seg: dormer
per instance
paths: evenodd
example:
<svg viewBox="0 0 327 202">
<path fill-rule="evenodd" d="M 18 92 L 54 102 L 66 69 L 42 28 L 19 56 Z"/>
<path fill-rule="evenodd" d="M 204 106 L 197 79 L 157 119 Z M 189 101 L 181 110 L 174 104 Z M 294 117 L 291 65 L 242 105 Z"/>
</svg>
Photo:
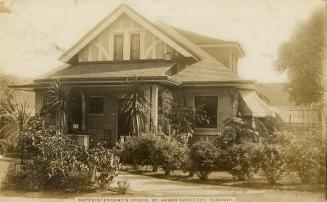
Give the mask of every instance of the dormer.
<svg viewBox="0 0 327 202">
<path fill-rule="evenodd" d="M 237 75 L 238 69 L 238 59 L 245 55 L 244 54 L 242 50 L 235 44 L 215 44 L 211 45 L 198 45 L 212 56 L 225 65 L 230 71 L 236 73 Z"/>
</svg>

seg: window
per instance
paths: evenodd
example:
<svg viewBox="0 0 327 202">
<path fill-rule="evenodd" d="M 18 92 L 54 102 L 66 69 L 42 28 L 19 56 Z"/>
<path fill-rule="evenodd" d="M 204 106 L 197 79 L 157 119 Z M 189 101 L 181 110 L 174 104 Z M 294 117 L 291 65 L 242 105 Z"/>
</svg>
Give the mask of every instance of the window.
<svg viewBox="0 0 327 202">
<path fill-rule="evenodd" d="M 115 35 L 114 38 L 114 60 L 123 60 L 123 35 L 121 34 L 117 35 Z"/>
<path fill-rule="evenodd" d="M 130 56 L 131 60 L 139 60 L 140 58 L 140 34 L 133 34 L 131 35 L 130 46 Z"/>
<path fill-rule="evenodd" d="M 206 122 L 197 123 L 196 126 L 198 128 L 217 128 L 217 119 L 218 101 L 218 97 L 216 96 L 195 96 L 195 107 L 198 108 L 203 107 L 203 109 L 207 114 L 209 121 L 208 123 Z"/>
<path fill-rule="evenodd" d="M 103 113 L 104 98 L 102 97 L 91 97 L 89 100 L 89 113 Z"/>
</svg>

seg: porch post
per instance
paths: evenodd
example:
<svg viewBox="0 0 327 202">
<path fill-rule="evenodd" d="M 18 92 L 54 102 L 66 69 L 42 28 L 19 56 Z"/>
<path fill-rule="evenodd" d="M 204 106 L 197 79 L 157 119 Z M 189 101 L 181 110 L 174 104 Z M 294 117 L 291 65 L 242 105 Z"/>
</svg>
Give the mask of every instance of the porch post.
<svg viewBox="0 0 327 202">
<path fill-rule="evenodd" d="M 81 128 L 83 132 L 85 131 L 86 127 L 85 121 L 86 119 L 86 104 L 85 95 L 83 91 L 80 91 L 81 95 L 81 99 L 82 103 L 81 102 L 82 108 L 82 115 Z"/>
<path fill-rule="evenodd" d="M 149 99 L 150 108 L 150 112 L 149 129 L 152 130 L 157 131 L 158 127 L 158 89 L 159 89 L 157 85 L 151 85 L 145 90 L 145 94 Z"/>
</svg>

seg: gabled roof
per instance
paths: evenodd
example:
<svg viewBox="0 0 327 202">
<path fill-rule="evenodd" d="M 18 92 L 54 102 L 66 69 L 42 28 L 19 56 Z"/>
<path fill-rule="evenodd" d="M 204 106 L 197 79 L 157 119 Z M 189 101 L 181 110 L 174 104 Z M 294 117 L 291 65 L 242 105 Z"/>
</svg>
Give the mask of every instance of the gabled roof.
<svg viewBox="0 0 327 202">
<path fill-rule="evenodd" d="M 232 72 L 222 63 L 209 54 L 201 45 L 226 45 L 230 44 L 239 46 L 238 42 L 225 41 L 205 36 L 173 27 L 162 22 L 155 25 L 137 13 L 126 5 L 122 5 L 117 8 L 109 15 L 66 52 L 62 55 L 61 60 L 67 63 L 69 63 L 79 51 L 96 37 L 113 22 L 123 14 L 127 15 L 177 51 L 186 57 L 190 57 L 194 58 L 193 62 L 175 74 L 171 75 L 173 67 L 176 67 L 174 62 L 170 61 L 159 60 L 155 62 L 149 60 L 113 62 L 89 62 L 73 64 L 66 64 L 38 79 L 34 81 L 37 83 L 26 85 L 26 87 L 30 87 L 34 85 L 40 85 L 53 79 L 63 79 L 72 82 L 78 82 L 78 81 L 98 83 L 103 82 L 120 82 L 129 77 L 137 76 L 143 78 L 148 81 L 153 81 L 157 79 L 157 81 L 168 81 L 172 84 L 182 85 L 215 84 L 247 84 L 252 85 L 254 81 L 241 79 L 237 74 Z"/>
<path fill-rule="evenodd" d="M 215 38 L 192 32 L 187 30 L 182 29 L 177 27 L 173 27 L 174 29 L 187 38 L 195 44 L 201 47 L 202 48 L 219 48 L 230 47 L 235 48 L 240 56 L 244 56 L 245 54 L 242 48 L 238 42 L 232 41 L 228 41 Z"/>
<path fill-rule="evenodd" d="M 124 14 L 128 16 L 132 19 L 136 21 L 146 29 L 159 38 L 185 57 L 193 57 L 196 59 L 193 54 L 184 48 L 179 45 L 173 40 L 164 34 L 151 22 L 140 15 L 135 11 L 128 6 L 123 4 L 117 8 L 108 16 L 98 24 L 83 37 L 79 41 L 63 54 L 60 58 L 63 62 L 68 62 L 83 48 L 108 27 L 112 23 L 122 15 Z"/>
</svg>

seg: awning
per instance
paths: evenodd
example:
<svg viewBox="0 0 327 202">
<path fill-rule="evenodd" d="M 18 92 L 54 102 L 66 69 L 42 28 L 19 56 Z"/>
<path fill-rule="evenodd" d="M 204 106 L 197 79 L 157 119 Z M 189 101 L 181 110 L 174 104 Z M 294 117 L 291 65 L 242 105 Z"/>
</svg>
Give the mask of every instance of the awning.
<svg viewBox="0 0 327 202">
<path fill-rule="evenodd" d="M 247 116 L 258 117 L 275 117 L 276 115 L 274 111 L 257 95 L 256 91 L 252 90 L 240 90 L 239 92 L 243 101 L 244 101 L 242 108 L 241 106 L 241 111 L 243 115 Z"/>
</svg>

